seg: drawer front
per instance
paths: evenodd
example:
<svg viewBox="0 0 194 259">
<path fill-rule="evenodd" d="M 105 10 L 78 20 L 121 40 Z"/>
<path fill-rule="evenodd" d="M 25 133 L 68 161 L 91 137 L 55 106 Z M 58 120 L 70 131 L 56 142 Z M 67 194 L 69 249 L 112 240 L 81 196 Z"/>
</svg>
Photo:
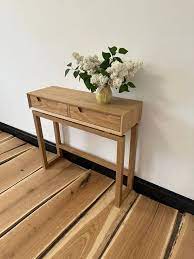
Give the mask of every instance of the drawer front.
<svg viewBox="0 0 194 259">
<path fill-rule="evenodd" d="M 48 100 L 41 98 L 33 96 L 30 96 L 30 100 L 31 104 L 32 107 L 40 109 L 46 111 L 58 114 L 65 116 L 67 116 L 67 105 L 62 103 L 57 102 Z"/>
<path fill-rule="evenodd" d="M 70 117 L 77 120 L 89 123 L 89 124 L 94 125 L 100 126 L 105 128 L 120 132 L 120 128 L 121 120 L 119 116 L 111 115 L 98 112 L 89 110 L 85 108 L 81 108 L 76 106 L 70 106 Z"/>
</svg>

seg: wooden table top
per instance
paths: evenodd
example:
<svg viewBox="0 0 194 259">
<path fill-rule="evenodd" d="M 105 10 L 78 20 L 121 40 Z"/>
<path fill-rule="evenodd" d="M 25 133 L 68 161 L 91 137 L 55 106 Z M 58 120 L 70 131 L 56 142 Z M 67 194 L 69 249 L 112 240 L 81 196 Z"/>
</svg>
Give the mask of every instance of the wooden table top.
<svg viewBox="0 0 194 259">
<path fill-rule="evenodd" d="M 95 94 L 83 91 L 76 90 L 62 87 L 55 86 L 51 86 L 49 87 L 48 87 L 33 91 L 28 93 L 28 95 L 30 95 L 63 103 L 73 105 L 75 105 L 92 110 L 104 113 L 107 113 L 122 116 L 132 110 L 135 109 L 141 110 L 142 106 L 142 101 L 121 98 L 117 97 L 113 97 L 111 104 L 101 105 L 96 102 Z"/>
</svg>

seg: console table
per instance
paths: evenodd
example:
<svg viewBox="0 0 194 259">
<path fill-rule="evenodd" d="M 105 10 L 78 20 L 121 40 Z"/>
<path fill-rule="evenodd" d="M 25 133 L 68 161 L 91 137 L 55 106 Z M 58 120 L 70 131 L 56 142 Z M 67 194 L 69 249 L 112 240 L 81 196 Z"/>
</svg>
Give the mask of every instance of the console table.
<svg viewBox="0 0 194 259">
<path fill-rule="evenodd" d="M 121 205 L 122 197 L 123 173 L 128 176 L 127 190 L 130 191 L 132 188 L 135 166 L 137 139 L 137 134 L 138 124 L 141 118 L 142 106 L 142 102 L 138 101 L 119 98 L 113 98 L 112 103 L 107 105 L 100 105 L 96 103 L 95 95 L 91 93 L 54 86 L 52 86 L 33 91 L 27 94 L 29 106 L 32 110 L 42 161 L 45 169 L 62 156 L 62 149 L 87 159 L 103 166 L 116 171 L 115 204 L 118 208 Z M 103 159 L 65 144 L 61 142 L 59 126 L 59 123 L 67 125 L 76 128 L 113 140 L 117 142 L 117 153 L 116 164 L 107 161 Z M 47 159 L 41 124 L 40 117 L 53 121 L 56 143 L 57 154 L 55 158 L 48 162 Z M 129 159 L 129 168 L 124 170 L 125 134 L 131 128 L 130 150 Z"/>
</svg>

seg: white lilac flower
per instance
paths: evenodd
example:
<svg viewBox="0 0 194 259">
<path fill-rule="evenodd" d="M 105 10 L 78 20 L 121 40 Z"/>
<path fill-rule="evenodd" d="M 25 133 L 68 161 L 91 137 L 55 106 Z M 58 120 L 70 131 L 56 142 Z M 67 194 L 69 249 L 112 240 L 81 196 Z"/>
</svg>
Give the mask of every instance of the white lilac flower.
<svg viewBox="0 0 194 259">
<path fill-rule="evenodd" d="M 91 76 L 91 83 L 96 85 L 98 87 L 103 87 L 108 84 L 109 85 L 114 88 L 119 88 L 122 84 L 122 83 L 131 81 L 131 80 L 139 69 L 142 67 L 143 62 L 131 60 L 127 60 L 122 62 L 122 63 L 117 60 L 113 61 L 110 68 L 109 66 L 106 70 L 109 76 L 105 76 L 99 73 L 98 75 L 97 71 L 100 71 L 100 65 L 101 63 L 97 55 L 84 57 L 79 54 L 80 53 L 75 52 L 74 51 L 73 56 L 77 62 L 80 71 L 84 72 L 88 72 L 86 73 Z"/>
<path fill-rule="evenodd" d="M 95 56 L 89 56 L 84 58 L 80 63 L 80 69 L 86 71 L 90 71 L 90 74 L 94 73 L 99 66 L 100 64 L 100 62 L 97 55 L 93 55 Z"/>
<path fill-rule="evenodd" d="M 112 87 L 116 88 L 116 89 L 120 87 L 122 84 L 123 80 L 120 78 L 116 78 L 112 80 Z"/>
<path fill-rule="evenodd" d="M 78 65 L 81 61 L 82 61 L 84 57 L 82 56 L 80 56 L 80 54 L 76 52 L 73 52 L 72 56 L 76 59 Z"/>
<path fill-rule="evenodd" d="M 142 66 L 143 62 L 137 61 L 126 61 L 126 65 L 128 69 L 128 73 L 126 77 L 126 81 L 127 79 L 128 81 L 132 79 L 136 73 Z"/>
<path fill-rule="evenodd" d="M 118 78 L 125 79 L 123 78 L 127 75 L 128 71 L 128 70 L 125 63 L 122 63 L 118 61 L 113 62 L 111 65 L 112 66 L 106 69 L 108 70 L 106 70 L 110 75 L 111 79 Z"/>
<path fill-rule="evenodd" d="M 114 61 L 111 65 L 112 66 L 106 69 L 106 70 L 109 74 L 112 81 L 110 83 L 113 87 L 117 88 L 120 87 L 120 86 L 124 80 L 129 81 L 133 78 L 136 72 L 141 68 L 142 64 L 142 62 L 138 62 L 130 60 L 129 61 L 125 61 L 122 63 L 118 61 Z"/>
<path fill-rule="evenodd" d="M 96 70 L 92 69 L 91 69 L 87 71 L 88 75 L 92 75 L 96 73 Z"/>
<path fill-rule="evenodd" d="M 90 82 L 93 84 L 97 85 L 99 87 L 103 87 L 107 84 L 108 80 L 108 77 L 106 76 L 101 75 L 103 74 L 95 74 L 91 76 Z"/>
</svg>

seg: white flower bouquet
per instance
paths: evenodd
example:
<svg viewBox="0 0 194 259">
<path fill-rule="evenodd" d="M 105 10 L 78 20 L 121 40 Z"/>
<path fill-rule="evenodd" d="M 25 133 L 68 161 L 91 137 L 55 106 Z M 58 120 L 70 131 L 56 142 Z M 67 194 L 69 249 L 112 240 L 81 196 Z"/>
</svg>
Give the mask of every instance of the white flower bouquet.
<svg viewBox="0 0 194 259">
<path fill-rule="evenodd" d="M 132 80 L 137 71 L 141 68 L 143 63 L 139 61 L 129 60 L 125 60 L 121 58 L 121 55 L 125 55 L 128 51 L 124 48 L 118 48 L 114 46 L 108 48 L 110 52 L 102 52 L 102 56 L 101 60 L 97 55 L 91 56 L 87 56 L 85 57 L 76 52 L 73 53 L 73 56 L 76 61 L 76 67 L 73 66 L 72 62 L 67 65 L 67 69 L 65 71 L 65 77 L 70 72 L 68 71 L 72 71 L 75 78 L 80 77 L 78 78 L 83 80 L 86 86 L 91 92 L 108 87 L 115 88 L 113 89 L 118 89 L 119 93 L 126 91 L 129 92 L 129 88 L 136 88 Z"/>
</svg>

